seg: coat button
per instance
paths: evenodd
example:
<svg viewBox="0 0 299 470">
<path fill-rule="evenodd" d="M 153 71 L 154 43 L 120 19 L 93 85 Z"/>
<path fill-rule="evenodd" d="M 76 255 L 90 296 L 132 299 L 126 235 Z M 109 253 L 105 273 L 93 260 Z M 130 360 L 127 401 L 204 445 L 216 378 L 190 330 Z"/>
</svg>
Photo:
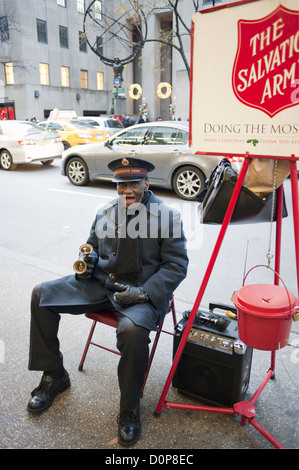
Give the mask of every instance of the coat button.
<svg viewBox="0 0 299 470">
<path fill-rule="evenodd" d="M 115 277 L 115 275 L 113 273 L 109 273 L 108 277 L 111 279 L 114 279 Z"/>
</svg>

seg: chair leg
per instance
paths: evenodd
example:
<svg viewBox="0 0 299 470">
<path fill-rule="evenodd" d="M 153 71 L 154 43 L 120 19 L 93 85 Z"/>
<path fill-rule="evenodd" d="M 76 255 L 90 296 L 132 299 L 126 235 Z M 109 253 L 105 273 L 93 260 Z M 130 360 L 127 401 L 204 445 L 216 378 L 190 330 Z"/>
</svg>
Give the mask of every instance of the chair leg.
<svg viewBox="0 0 299 470">
<path fill-rule="evenodd" d="M 155 338 L 151 351 L 149 358 L 147 370 L 145 374 L 144 381 L 141 390 L 141 395 L 142 397 L 143 393 L 146 383 L 151 366 L 153 359 L 157 346 L 162 329 L 162 328 L 164 321 L 160 324 L 160 325 L 158 330 L 155 336 Z"/>
<path fill-rule="evenodd" d="M 162 329 L 163 328 L 164 320 L 163 320 L 161 324 L 159 326 L 158 332 L 156 333 L 154 342 L 151 351 L 149 358 L 148 367 L 145 376 L 143 384 L 141 390 L 141 395 L 142 397 L 143 393 L 146 383 L 151 366 L 153 359 L 161 333 L 162 331 L 170 334 L 172 334 Z M 167 313 L 172 312 L 172 314 L 174 326 L 177 324 L 175 308 L 174 302 L 173 298 L 172 298 L 169 305 L 169 309 Z"/>
<path fill-rule="evenodd" d="M 154 356 L 160 336 L 163 327 L 164 319 L 159 327 L 154 340 L 149 357 L 148 365 L 147 370 L 145 374 L 144 381 L 141 390 L 141 396 L 142 396 L 148 376 Z M 98 321 L 94 320 L 91 327 L 90 331 L 81 359 L 80 363 L 78 368 L 80 372 L 83 368 L 85 360 L 90 344 L 98 345 L 91 342 L 97 322 Z M 170 302 L 169 307 L 168 313 L 172 312 L 173 321 L 174 327 L 177 323 L 174 301 L 173 297 Z M 120 355 L 120 353 L 102 346 L 98 346 L 109 351 L 116 353 Z M 165 331 L 165 333 L 172 334 L 172 333 Z"/>
<path fill-rule="evenodd" d="M 80 363 L 78 367 L 79 370 L 81 371 L 83 368 L 84 362 L 89 348 L 90 344 L 97 322 L 94 320 L 92 325 L 90 331 L 85 347 L 85 348 L 82 355 Z"/>
<path fill-rule="evenodd" d="M 175 307 L 174 300 L 172 297 L 170 305 L 170 309 L 172 312 L 173 321 L 174 327 L 177 325 L 177 321 Z"/>
<path fill-rule="evenodd" d="M 173 298 L 172 298 L 169 305 L 169 309 L 167 313 L 167 314 L 171 312 L 172 314 L 173 324 L 174 328 L 177 324 L 177 321 L 175 307 Z M 173 335 L 173 333 L 162 329 L 161 331 L 170 335 Z"/>
</svg>

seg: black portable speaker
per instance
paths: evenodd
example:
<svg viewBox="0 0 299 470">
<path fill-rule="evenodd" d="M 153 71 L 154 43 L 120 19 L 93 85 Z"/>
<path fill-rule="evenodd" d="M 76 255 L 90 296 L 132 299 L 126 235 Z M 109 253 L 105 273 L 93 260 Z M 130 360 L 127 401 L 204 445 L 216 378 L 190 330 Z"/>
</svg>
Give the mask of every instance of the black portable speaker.
<svg viewBox="0 0 299 470">
<path fill-rule="evenodd" d="M 198 311 L 174 375 L 172 383 L 173 387 L 177 388 L 178 392 L 192 397 L 200 401 L 214 406 L 231 407 L 235 403 L 243 400 L 249 385 L 252 356 L 252 348 L 247 347 L 239 338 L 237 320 L 223 315 L 202 310 Z M 184 312 L 182 320 L 176 325 L 173 348 L 173 355 L 175 355 L 188 320 L 190 312 Z M 228 306 L 228 310 L 235 310 Z"/>
</svg>

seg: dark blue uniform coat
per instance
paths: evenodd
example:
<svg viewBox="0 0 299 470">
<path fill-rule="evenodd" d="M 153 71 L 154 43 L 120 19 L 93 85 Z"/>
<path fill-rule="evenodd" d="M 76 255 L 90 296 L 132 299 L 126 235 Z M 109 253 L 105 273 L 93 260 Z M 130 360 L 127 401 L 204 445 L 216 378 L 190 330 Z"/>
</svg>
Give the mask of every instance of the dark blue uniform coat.
<svg viewBox="0 0 299 470">
<path fill-rule="evenodd" d="M 115 223 L 115 210 L 118 205 L 118 198 L 102 208 L 97 214 L 93 224 L 87 242 L 93 246 L 92 258 L 96 260 L 95 267 L 92 277 L 88 279 L 79 279 L 75 274 L 42 284 L 41 306 L 54 306 L 97 304 L 109 298 L 117 310 L 127 316 L 136 324 L 150 330 L 155 330 L 167 312 L 170 298 L 177 287 L 186 276 L 187 272 L 188 260 L 185 244 L 185 239 L 179 214 L 167 206 L 149 190 L 149 197 L 144 207 L 143 216 L 135 223 L 140 235 L 141 275 L 137 284 L 143 287 L 149 298 L 149 302 L 122 307 L 115 303 L 111 295 L 104 286 L 108 276 L 113 277 L 114 271 L 122 272 L 120 262 L 116 265 L 118 241 L 118 227 Z M 121 281 L 126 282 L 124 276 Z M 111 238 L 112 233 L 117 235 Z"/>
</svg>

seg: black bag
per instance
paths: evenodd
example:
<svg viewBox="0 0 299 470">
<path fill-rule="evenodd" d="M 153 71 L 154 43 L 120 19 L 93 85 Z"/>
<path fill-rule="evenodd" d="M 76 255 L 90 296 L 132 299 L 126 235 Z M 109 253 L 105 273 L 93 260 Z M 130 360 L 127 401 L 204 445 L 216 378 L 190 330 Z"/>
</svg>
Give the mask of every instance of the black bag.
<svg viewBox="0 0 299 470">
<path fill-rule="evenodd" d="M 238 176 L 231 166 L 230 162 L 224 157 L 217 166 L 213 170 L 208 181 L 206 190 L 200 193 L 197 200 L 202 203 L 199 210 L 202 211 L 202 223 L 222 223 L 230 201 Z M 245 187 L 242 186 L 237 202 L 232 215 L 231 220 L 237 220 L 258 214 L 260 213 L 266 204 L 267 198 L 262 199 Z"/>
</svg>

